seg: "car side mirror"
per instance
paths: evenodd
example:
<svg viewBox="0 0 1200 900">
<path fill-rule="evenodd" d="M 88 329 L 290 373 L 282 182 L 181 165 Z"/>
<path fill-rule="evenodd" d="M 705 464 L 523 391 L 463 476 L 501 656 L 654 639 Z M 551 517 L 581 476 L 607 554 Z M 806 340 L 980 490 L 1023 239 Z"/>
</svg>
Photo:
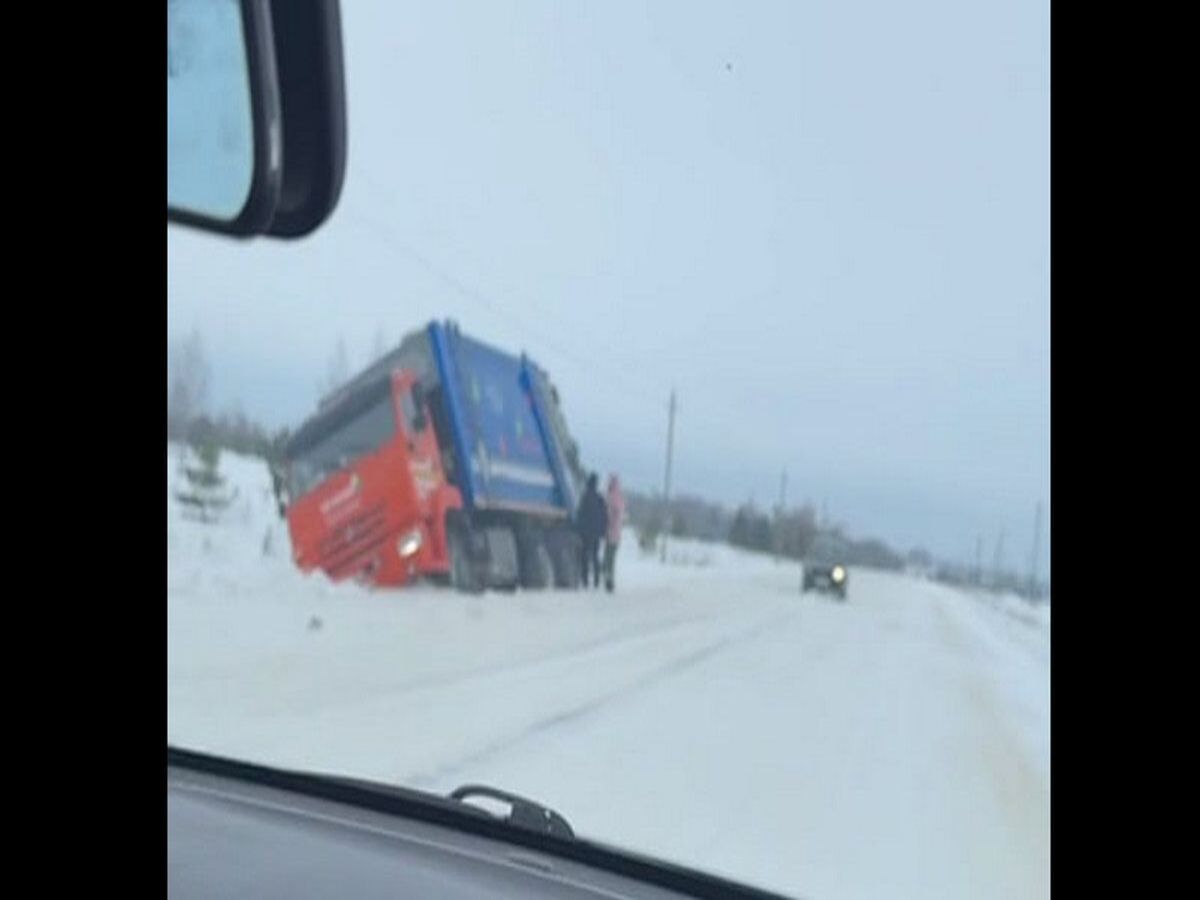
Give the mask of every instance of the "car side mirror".
<svg viewBox="0 0 1200 900">
<path fill-rule="evenodd" d="M 168 0 L 167 33 L 167 219 L 213 232 L 244 236 L 301 237 L 318 227 L 335 208 L 344 178 L 346 137 L 342 44 L 338 0 Z"/>
</svg>

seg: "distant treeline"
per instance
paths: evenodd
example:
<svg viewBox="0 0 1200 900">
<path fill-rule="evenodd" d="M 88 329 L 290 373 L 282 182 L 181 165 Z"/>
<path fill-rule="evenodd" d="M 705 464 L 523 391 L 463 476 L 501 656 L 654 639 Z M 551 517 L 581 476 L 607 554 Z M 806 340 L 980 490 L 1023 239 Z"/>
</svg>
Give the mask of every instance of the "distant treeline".
<svg viewBox="0 0 1200 900">
<path fill-rule="evenodd" d="M 1042 600 L 1048 596 L 1048 586 L 1043 582 L 1031 583 L 1028 576 L 1009 571 L 996 571 L 961 565 L 942 564 L 934 567 L 931 576 L 940 582 L 965 587 L 976 587 L 999 592 L 1009 592 L 1031 600 Z"/>
<path fill-rule="evenodd" d="M 169 413 L 167 419 L 167 440 L 187 443 L 197 447 L 212 446 L 247 455 L 256 455 L 268 460 L 276 460 L 288 431 L 282 430 L 273 432 L 239 412 L 228 413 L 211 416 L 204 414 L 185 417 Z"/>
<path fill-rule="evenodd" d="M 658 496 L 652 496 L 630 491 L 626 495 L 627 511 L 630 522 L 639 532 L 650 531 L 657 535 L 663 533 L 665 520 L 669 518 L 669 528 L 665 529 L 672 535 L 690 537 L 711 541 L 722 541 L 727 540 L 733 516 L 726 508 L 694 496 L 681 495 L 672 499 L 669 512 L 664 510 Z"/>
<path fill-rule="evenodd" d="M 726 542 L 743 548 L 800 560 L 806 555 L 817 535 L 822 533 L 840 545 L 843 558 L 847 564 L 898 570 L 906 565 L 906 558 L 892 549 L 883 541 L 875 538 L 853 539 L 840 526 L 820 527 L 815 509 L 810 505 L 773 512 L 761 510 L 749 502 L 734 510 L 694 496 L 684 495 L 672 498 L 667 508 L 661 503 L 661 496 L 629 492 L 627 499 L 628 513 L 643 546 L 652 546 L 664 531 L 674 536 Z M 909 553 L 909 561 L 931 563 L 931 556 L 925 551 L 918 548 Z"/>
<path fill-rule="evenodd" d="M 237 410 L 215 415 L 208 411 L 208 393 L 211 371 L 199 332 L 194 330 L 184 338 L 168 342 L 167 440 L 191 444 L 195 447 L 220 448 L 244 454 L 258 455 L 270 460 L 277 459 L 287 431 L 272 432 Z"/>
<path fill-rule="evenodd" d="M 1033 601 L 1048 597 L 1048 588 L 1044 582 L 1031 584 L 1028 575 L 940 563 L 923 547 L 915 547 L 902 554 L 878 538 L 852 538 L 841 525 L 822 526 L 812 505 L 788 509 L 781 514 L 760 509 L 750 502 L 733 510 L 694 496 L 680 496 L 672 499 L 668 508 L 664 508 L 660 495 L 627 492 L 627 510 L 644 548 L 654 547 L 665 529 L 671 535 L 727 543 L 754 551 L 775 554 L 792 559 L 803 559 L 818 535 L 838 546 L 840 556 L 846 564 L 893 570 L 902 569 L 949 584 L 1017 594 Z"/>
</svg>

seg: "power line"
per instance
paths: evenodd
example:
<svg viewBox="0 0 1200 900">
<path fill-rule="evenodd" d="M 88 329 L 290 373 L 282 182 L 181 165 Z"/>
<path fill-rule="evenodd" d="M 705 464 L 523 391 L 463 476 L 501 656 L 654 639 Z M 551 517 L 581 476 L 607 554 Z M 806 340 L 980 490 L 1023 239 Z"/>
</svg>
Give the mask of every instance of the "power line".
<svg viewBox="0 0 1200 900">
<path fill-rule="evenodd" d="M 1003 547 L 1005 536 L 1005 531 L 1002 527 L 999 533 L 994 551 L 993 570 L 993 578 L 998 584 L 1000 580 L 1002 563 Z"/>
<path fill-rule="evenodd" d="M 623 394 L 618 397 L 622 403 L 627 403 L 631 396 L 641 402 L 647 402 L 646 384 L 621 369 L 611 368 L 597 357 L 586 359 L 577 350 L 569 349 L 508 309 L 495 302 L 480 291 L 467 284 L 432 261 L 422 253 L 390 233 L 390 228 L 353 209 L 346 218 L 364 227 L 371 234 L 408 258 L 435 277 L 461 297 L 487 310 L 496 317 L 504 320 L 519 330 L 535 337 L 541 346 L 549 347 L 562 359 L 571 363 L 593 377 L 599 369 L 616 379 L 625 381 L 633 390 L 632 394 Z"/>
<path fill-rule="evenodd" d="M 468 287 L 419 254 L 410 246 L 401 244 L 392 231 L 392 236 L 399 246 L 415 258 L 419 257 L 417 261 L 440 278 L 447 279 L 456 290 L 466 290 L 468 298 L 482 302 L 494 312 L 509 318 L 512 322 L 518 322 L 518 318 L 512 315 L 510 310 L 502 309 L 479 291 Z M 396 200 L 395 192 L 390 188 L 382 184 L 366 171 L 359 171 L 375 193 L 385 195 L 393 204 Z M 535 311 L 544 319 L 552 319 L 542 303 L 530 297 L 524 297 L 525 302 L 530 303 L 536 307 Z M 641 362 L 632 360 L 624 360 L 627 368 L 636 370 Z M 607 362 L 599 363 L 593 358 L 592 364 L 607 368 Z M 619 372 L 619 377 L 624 377 L 625 371 L 613 369 L 609 371 Z M 528 324 L 521 320 L 521 327 L 528 329 Z M 392 230 L 385 223 L 384 227 Z M 560 347 L 560 352 L 567 352 Z"/>
</svg>

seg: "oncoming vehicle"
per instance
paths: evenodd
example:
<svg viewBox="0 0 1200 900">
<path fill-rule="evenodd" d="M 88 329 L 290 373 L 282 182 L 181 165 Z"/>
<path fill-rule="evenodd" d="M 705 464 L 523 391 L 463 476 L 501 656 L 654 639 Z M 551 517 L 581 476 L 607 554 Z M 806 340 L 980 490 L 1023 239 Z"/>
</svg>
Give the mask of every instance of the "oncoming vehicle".
<svg viewBox="0 0 1200 900">
<path fill-rule="evenodd" d="M 838 540 L 828 535 L 820 535 L 815 540 L 803 562 L 802 594 L 812 590 L 831 593 L 843 601 L 847 600 L 848 580 L 848 572 Z"/>
</svg>

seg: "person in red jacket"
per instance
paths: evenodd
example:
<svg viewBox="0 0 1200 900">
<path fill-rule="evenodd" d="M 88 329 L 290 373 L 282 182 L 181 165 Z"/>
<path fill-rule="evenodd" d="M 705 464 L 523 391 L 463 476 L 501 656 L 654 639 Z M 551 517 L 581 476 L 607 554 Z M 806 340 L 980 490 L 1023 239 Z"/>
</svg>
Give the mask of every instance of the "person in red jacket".
<svg viewBox="0 0 1200 900">
<path fill-rule="evenodd" d="M 607 529 L 605 542 L 604 561 L 605 584 L 608 592 L 613 592 L 615 584 L 615 559 L 620 541 L 625 509 L 625 500 L 620 487 L 618 476 L 614 473 L 609 476 L 606 499 L 607 515 Z"/>
</svg>

